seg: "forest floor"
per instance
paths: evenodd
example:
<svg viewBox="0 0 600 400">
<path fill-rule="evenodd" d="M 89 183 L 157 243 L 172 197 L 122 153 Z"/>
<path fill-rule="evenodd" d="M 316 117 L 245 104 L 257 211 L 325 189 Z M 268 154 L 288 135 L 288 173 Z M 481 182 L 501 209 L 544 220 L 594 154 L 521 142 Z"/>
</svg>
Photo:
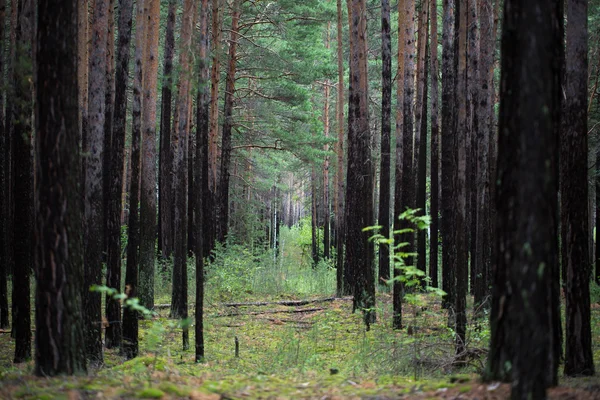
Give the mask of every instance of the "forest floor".
<svg viewBox="0 0 600 400">
<path fill-rule="evenodd" d="M 33 362 L 17 365 L 12 363 L 14 345 L 9 332 L 0 333 L 0 399 L 127 399 L 148 398 L 209 400 L 226 399 L 360 399 L 440 398 L 453 399 L 501 399 L 510 397 L 510 385 L 482 383 L 478 378 L 484 365 L 489 334 L 486 315 L 479 320 L 471 318 L 467 362 L 460 369 L 455 366 L 452 331 L 447 328 L 446 312 L 440 309 L 440 301 L 431 296 L 421 296 L 415 305 L 404 305 L 405 329 L 398 331 L 391 330 L 391 295 L 384 293 L 379 295 L 378 322 L 366 331 L 360 313 L 353 313 L 350 299 L 341 299 L 281 304 L 295 298 L 277 296 L 266 299 L 253 299 L 255 304 L 241 304 L 209 303 L 206 310 L 205 329 L 206 362 L 194 363 L 194 345 L 193 326 L 190 330 L 190 349 L 183 352 L 181 344 L 182 331 L 173 320 L 167 318 L 168 308 L 159 308 L 155 318 L 140 322 L 140 356 L 127 362 L 114 350 L 106 350 L 103 367 L 80 377 L 41 378 L 33 376 Z M 600 399 L 600 377 L 561 379 L 561 386 L 548 392 L 551 399 Z M 600 305 L 594 304 L 593 311 L 595 360 L 600 360 Z M 239 353 L 236 358 L 235 341 L 239 342 Z"/>
</svg>

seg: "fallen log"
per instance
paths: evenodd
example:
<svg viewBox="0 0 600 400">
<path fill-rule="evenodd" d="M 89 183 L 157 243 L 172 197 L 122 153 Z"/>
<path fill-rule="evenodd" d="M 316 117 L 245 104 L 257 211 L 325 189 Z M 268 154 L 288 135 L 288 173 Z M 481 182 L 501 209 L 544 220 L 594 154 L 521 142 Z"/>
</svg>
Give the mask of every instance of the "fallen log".
<svg viewBox="0 0 600 400">
<path fill-rule="evenodd" d="M 268 302 L 252 302 L 230 303 L 222 303 L 221 305 L 228 307 L 257 306 L 275 305 L 290 306 L 299 306 L 316 303 L 325 302 L 330 302 L 338 300 L 345 301 L 354 299 L 350 296 L 348 297 L 331 297 L 314 299 L 298 300 L 288 300 Z"/>
<path fill-rule="evenodd" d="M 282 310 L 266 310 L 262 311 L 244 312 L 238 312 L 223 314 L 217 314 L 213 317 L 228 317 L 232 316 L 251 315 L 273 314 L 282 313 L 305 313 L 314 312 L 318 311 L 325 310 L 324 308 L 308 308 L 304 309 Z"/>
</svg>

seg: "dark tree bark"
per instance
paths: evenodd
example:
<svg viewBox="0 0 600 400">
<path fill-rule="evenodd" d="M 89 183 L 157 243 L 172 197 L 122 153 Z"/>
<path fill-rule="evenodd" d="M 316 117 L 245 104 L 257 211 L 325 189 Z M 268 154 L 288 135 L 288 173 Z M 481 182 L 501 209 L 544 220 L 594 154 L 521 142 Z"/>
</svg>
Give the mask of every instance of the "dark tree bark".
<svg viewBox="0 0 600 400">
<path fill-rule="evenodd" d="M 218 201 L 217 208 L 219 215 L 218 220 L 217 237 L 218 241 L 224 243 L 228 234 L 229 214 L 229 189 L 231 154 L 231 140 L 233 124 L 233 109 L 235 89 L 235 79 L 237 64 L 237 45 L 239 34 L 238 30 L 240 14 L 240 0 L 234 0 L 231 17 L 232 19 L 230 38 L 228 61 L 228 68 L 226 78 L 226 83 L 223 116 L 224 120 L 222 134 L 221 159 L 220 172 L 218 188 Z"/>
<path fill-rule="evenodd" d="M 591 268 L 589 257 L 588 174 L 587 160 L 588 148 L 588 14 L 588 0 L 569 0 L 567 4 L 566 89 L 564 123 L 565 130 L 561 135 L 560 157 L 562 265 L 566 273 L 565 291 L 566 307 L 566 323 L 565 376 L 594 375 L 594 366 L 592 346 L 589 283 Z"/>
<path fill-rule="evenodd" d="M 559 265 L 558 250 L 558 131 L 561 109 L 560 66 L 562 11 L 562 1 L 521 1 L 506 0 L 504 11 L 502 47 L 502 63 L 497 192 L 497 256 L 494 262 L 493 295 L 491 319 L 491 341 L 487 372 L 487 379 L 512 381 L 512 399 L 545 398 L 547 387 L 556 383 L 560 346 L 555 342 L 554 328 L 560 323 L 554 300 L 559 298 L 558 286 L 555 282 Z"/>
<path fill-rule="evenodd" d="M 154 290 L 155 260 L 156 250 L 155 245 L 157 220 L 156 187 L 156 115 L 158 64 L 158 52 L 160 20 L 160 0 L 148 0 L 144 2 L 145 21 L 144 32 L 146 41 L 145 45 L 143 83 L 143 104 L 144 110 L 142 116 L 142 153 L 140 203 L 139 284 L 139 294 L 142 304 L 149 309 L 154 308 Z"/>
<path fill-rule="evenodd" d="M 405 4 L 405 33 L 404 78 L 403 119 L 402 146 L 403 150 L 402 158 L 401 199 L 400 212 L 404 212 L 408 209 L 414 209 L 416 204 L 416 183 L 414 163 L 414 108 L 415 86 L 415 60 L 416 56 L 415 51 L 415 30 L 414 26 L 415 12 L 415 1 L 407 1 Z M 415 251 L 415 236 L 413 232 L 407 232 L 400 235 L 400 244 L 406 243 L 406 246 L 402 248 L 402 252 L 411 253 Z M 404 230 L 412 228 L 408 221 L 404 220 L 400 222 L 400 229 Z M 412 256 L 405 259 L 406 265 L 412 265 L 414 260 Z"/>
<path fill-rule="evenodd" d="M 407 7 L 412 7 L 404 2 L 398 2 L 398 56 L 397 67 L 396 118 L 396 137 L 395 184 L 394 209 L 393 220 L 394 242 L 397 246 L 401 240 L 401 235 L 397 233 L 401 228 L 401 222 L 399 218 L 403 211 L 402 195 L 403 155 L 403 138 L 404 110 L 403 106 L 404 92 L 404 83 L 405 65 L 406 37 L 407 33 L 406 26 L 407 23 L 413 23 L 412 19 L 408 22 Z M 393 285 L 393 329 L 402 329 L 402 308 L 403 286 L 400 280 L 401 270 L 394 266 L 393 271 L 394 282 Z"/>
<path fill-rule="evenodd" d="M 389 0 L 381 0 L 381 7 L 382 54 L 382 93 L 381 152 L 380 179 L 379 224 L 381 227 L 381 234 L 387 239 L 390 234 L 390 187 L 391 183 L 390 160 L 391 144 L 390 146 L 391 126 L 392 68 L 390 13 L 390 5 Z M 390 279 L 390 250 L 388 244 L 381 244 L 379 251 L 379 281 L 381 283 Z"/>
<path fill-rule="evenodd" d="M 106 59 L 105 63 L 106 71 L 106 90 L 105 101 L 104 138 L 103 171 L 103 191 L 104 195 L 103 204 L 105 214 L 103 235 L 104 241 L 103 252 L 107 252 L 108 241 L 109 217 L 108 213 L 111 178 L 113 147 L 113 132 L 114 96 L 115 82 L 114 53 L 115 49 L 114 36 L 114 18 L 115 0 L 109 0 L 108 7 L 107 39 L 106 50 Z M 107 347 L 113 347 L 113 342 L 107 341 Z M 103 261 L 107 261 L 106 254 L 103 254 Z M 109 332 L 109 339 L 112 339 L 111 334 Z"/>
<path fill-rule="evenodd" d="M 494 62 L 495 38 L 493 31 L 493 11 L 491 2 L 481 1 L 479 7 L 480 36 L 478 101 L 476 111 L 478 118 L 476 129 L 477 157 L 477 187 L 478 191 L 476 203 L 477 220 L 476 239 L 476 263 L 479 273 L 475 277 L 474 296 L 476 305 L 486 303 L 488 307 L 490 264 L 491 251 L 490 232 L 492 226 L 490 222 L 490 192 L 489 157 L 490 135 L 493 129 L 493 98 L 492 94 Z"/>
<path fill-rule="evenodd" d="M 428 67 L 426 59 L 428 50 L 427 40 L 428 28 L 428 13 L 429 9 L 427 0 L 422 0 L 419 12 L 418 31 L 417 82 L 417 90 L 415 106 L 415 124 L 414 155 L 413 166 L 415 178 L 415 208 L 420 209 L 419 215 L 426 215 L 426 179 L 427 157 L 426 151 L 427 147 L 427 83 L 428 75 L 427 71 Z M 418 269 L 426 274 L 426 233 L 423 229 L 415 233 L 417 258 L 416 259 Z"/>
<path fill-rule="evenodd" d="M 344 115 L 344 74 L 342 24 L 343 11 L 342 6 L 342 0 L 337 0 L 337 61 L 338 73 L 337 92 L 336 117 L 338 128 L 337 136 L 338 140 L 336 146 L 337 157 L 336 176 L 335 199 L 334 209 L 336 237 L 335 236 L 336 250 L 336 292 L 338 296 L 345 294 L 349 294 L 349 289 L 344 287 L 344 245 L 345 241 L 344 208 Z"/>
<path fill-rule="evenodd" d="M 31 117 L 33 104 L 33 89 L 31 85 L 33 78 L 33 62 L 32 51 L 35 32 L 34 15 L 34 4 L 32 0 L 20 0 L 18 4 L 16 32 L 16 57 L 17 63 L 13 69 L 13 86 L 14 104 L 11 108 L 13 113 L 11 121 L 14 138 L 13 163 L 14 179 L 13 183 L 14 203 L 14 237 L 13 304 L 13 327 L 15 338 L 15 363 L 25 362 L 31 358 L 30 277 L 34 262 L 32 253 L 34 221 L 33 174 L 33 160 L 32 156 L 33 136 L 33 122 Z"/>
<path fill-rule="evenodd" d="M 479 68 L 479 28 L 477 0 L 467 0 L 467 93 L 467 100 L 466 147 L 467 162 L 466 189 L 466 222 L 468 231 L 467 242 L 467 259 L 470 267 L 469 282 L 470 293 L 473 294 L 475 283 L 481 279 L 480 267 L 477 263 L 476 249 L 479 239 L 476 235 L 477 221 L 477 196 L 478 190 L 476 186 L 478 169 L 477 160 L 476 132 L 479 118 L 477 113 Z"/>
<path fill-rule="evenodd" d="M 158 225 L 159 235 L 158 242 L 159 250 L 163 259 L 168 259 L 173 254 L 173 207 L 172 190 L 173 178 L 172 174 L 173 156 L 173 149 L 171 145 L 171 110 L 172 106 L 173 64 L 175 41 L 175 18 L 177 7 L 177 1 L 169 0 L 164 55 L 162 83 L 161 106 L 160 139 L 159 168 L 159 212 Z"/>
<path fill-rule="evenodd" d="M 83 279 L 83 259 L 82 214 L 80 198 L 80 152 L 78 140 L 79 122 L 77 81 L 72 79 L 77 73 L 77 0 L 66 1 L 58 0 L 39 2 L 37 46 L 37 80 L 36 119 L 37 127 L 36 150 L 36 273 L 37 277 L 36 296 L 36 310 L 35 371 L 38 376 L 85 374 L 86 366 L 81 298 Z"/>
<path fill-rule="evenodd" d="M 454 155 L 456 162 L 456 167 L 453 171 L 453 193 L 452 202 L 453 224 L 452 240 L 456 253 L 454 263 L 450 266 L 455 272 L 456 279 L 455 290 L 455 332 L 456 354 L 462 359 L 466 347 L 466 298 L 468 287 L 468 270 L 467 203 L 468 192 L 466 183 L 467 175 L 467 162 L 468 118 L 467 107 L 469 107 L 468 98 L 464 94 L 468 92 L 467 68 L 467 31 L 468 13 L 467 0 L 459 0 L 456 5 L 456 23 L 455 27 L 456 49 L 455 69 L 456 73 L 455 88 L 455 102 L 458 112 L 456 116 L 456 131 Z"/>
<path fill-rule="evenodd" d="M 323 256 L 326 261 L 330 258 L 331 238 L 330 191 L 330 159 L 328 155 L 326 155 L 323 164 L 323 250 Z M 326 79 L 323 90 L 324 92 L 324 108 L 323 112 L 324 136 L 328 140 L 330 133 L 330 81 Z M 330 38 L 331 22 L 328 22 L 325 43 L 325 48 L 330 50 Z M 324 144 L 324 152 L 327 154 L 329 151 L 329 144 Z M 281 217 L 281 221 L 284 222 L 284 215 L 282 212 Z"/>
<path fill-rule="evenodd" d="M 121 217 L 122 210 L 121 194 L 123 183 L 125 139 L 126 129 L 127 96 L 128 76 L 133 6 L 133 0 L 119 0 L 119 6 L 118 33 L 119 31 L 115 80 L 115 97 L 114 120 L 112 132 L 111 168 L 110 173 L 109 195 L 107 213 L 108 226 L 107 249 L 107 286 L 121 291 Z M 109 324 L 105 330 L 106 347 L 108 348 L 120 346 L 122 333 L 121 318 L 121 307 L 120 302 L 107 298 L 106 307 L 106 315 Z"/>
<path fill-rule="evenodd" d="M 438 108 L 439 86 L 439 79 L 438 75 L 439 69 L 438 54 L 437 19 L 437 1 L 430 1 L 430 60 L 431 82 L 431 187 L 430 211 L 431 219 L 431 225 L 429 269 L 430 285 L 433 287 L 439 287 L 438 276 L 439 204 L 440 206 L 439 191 L 440 153 L 439 118 Z"/>
<path fill-rule="evenodd" d="M 106 62 L 108 11 L 108 0 L 96 0 L 93 12 L 91 31 L 92 39 L 92 45 L 90 54 L 88 128 L 84 145 L 84 151 L 87 155 L 85 163 L 85 237 L 85 284 L 83 292 L 85 315 L 87 356 L 91 364 L 99 366 L 103 364 L 102 341 L 102 328 L 101 295 L 97 292 L 89 292 L 91 285 L 102 285 L 102 260 L 104 230 L 103 177 L 102 170 L 103 166 L 106 93 Z"/>
<path fill-rule="evenodd" d="M 144 52 L 145 25 L 144 20 L 144 0 L 138 0 L 136 8 L 135 58 L 133 92 L 132 115 L 131 174 L 129 209 L 127 257 L 125 285 L 125 292 L 130 298 L 137 297 L 138 286 L 139 240 L 139 201 L 141 154 L 141 109 L 143 82 L 142 75 Z M 138 312 L 126 307 L 123 311 L 123 326 L 121 352 L 128 360 L 137 356 L 139 350 L 138 339 Z"/>
<path fill-rule="evenodd" d="M 351 65 L 350 79 L 352 88 L 349 99 L 348 124 L 348 153 L 346 207 L 346 268 L 354 297 L 353 310 L 362 310 L 367 325 L 375 321 L 375 288 L 373 258 L 374 252 L 373 242 L 368 240 L 370 234 L 361 230 L 373 224 L 372 161 L 370 148 L 371 136 L 369 128 L 366 29 L 366 2 L 362 0 L 349 0 L 348 4 L 351 9 L 352 22 L 350 31 L 352 48 L 350 61 Z"/>
<path fill-rule="evenodd" d="M 427 136 L 427 108 L 428 86 L 427 84 L 429 72 L 429 57 L 425 54 L 425 62 L 423 66 L 424 70 L 424 81 L 423 98 L 421 106 L 422 108 L 420 124 L 421 137 L 420 142 L 420 149 L 418 153 L 418 162 L 417 187 L 416 208 L 420 209 L 420 215 L 426 215 L 426 205 L 427 195 L 426 191 L 427 175 L 427 149 L 428 145 Z M 417 233 L 417 251 L 418 255 L 417 262 L 417 268 L 426 274 L 426 248 L 427 234 L 426 230 L 419 230 Z M 425 47 L 425 52 L 429 53 L 429 43 Z M 424 279 L 422 279 L 422 286 L 426 285 Z M 427 28 L 426 23 L 422 29 Z"/>
<path fill-rule="evenodd" d="M 197 141 L 195 171 L 195 185 L 196 201 L 195 205 L 196 219 L 195 229 L 196 249 L 196 288 L 195 329 L 195 362 L 202 362 L 205 354 L 203 317 L 204 307 L 204 259 L 209 253 L 204 253 L 203 238 L 203 227 L 205 207 L 204 202 L 204 193 L 208 188 L 208 145 L 209 123 L 209 103 L 210 99 L 209 86 L 209 43 L 208 10 L 209 0 L 200 0 L 199 20 L 200 30 L 198 51 L 199 63 L 197 105 Z"/>
<path fill-rule="evenodd" d="M 9 325 L 8 306 L 8 287 L 7 282 L 8 272 L 7 268 L 8 260 L 7 233 L 9 203 L 8 198 L 9 191 L 7 186 L 8 176 L 8 166 L 7 162 L 8 154 L 8 149 L 10 141 L 5 128 L 5 116 L 4 112 L 5 86 L 4 72 L 5 68 L 4 57 L 0 57 L 0 190 L 2 194 L 0 197 L 0 329 L 7 329 Z M 6 0 L 0 0 L 0 35 L 0 42 L 5 44 L 5 30 Z"/>
<path fill-rule="evenodd" d="M 317 179 L 316 170 L 314 166 L 311 169 L 311 243 L 312 265 L 315 269 L 319 261 L 319 248 L 317 236 L 318 232 L 318 228 L 317 203 L 318 192 L 317 187 Z"/>
<path fill-rule="evenodd" d="M 14 131 L 12 122 L 13 114 L 14 102 L 7 101 L 5 113 L 4 126 L 6 141 L 4 156 L 4 162 L 6 174 L 6 181 L 5 185 L 6 193 L 5 199 L 6 203 L 4 210 L 6 218 L 6 240 L 5 244 L 6 248 L 6 261 L 5 268 L 7 274 L 12 274 L 15 268 L 14 249 L 14 194 L 13 190 L 15 177 L 13 156 L 14 148 Z M 8 80 L 14 78 L 14 70 L 16 62 L 16 44 L 18 0 L 11 0 L 10 22 L 9 45 L 9 55 L 6 75 Z M 5 86 L 6 92 L 6 98 L 14 98 L 14 93 L 15 85 L 7 81 Z M 14 338 L 14 323 L 11 330 L 11 338 Z M 14 312 L 10 315 L 14 320 Z M 14 301 L 12 301 L 12 307 L 14 310 Z M 14 297 L 15 292 L 11 293 Z"/>
<path fill-rule="evenodd" d="M 222 27 L 222 14 L 221 10 L 223 0 L 211 0 L 212 12 L 211 26 L 212 34 L 212 44 L 211 87 L 210 118 L 209 123 L 209 169 L 210 188 L 214 198 L 216 203 L 218 180 L 218 151 L 219 89 L 221 75 L 220 70 L 220 61 L 223 50 L 221 49 Z M 209 239 L 214 246 L 215 236 Z M 216 235 L 217 222 L 215 217 L 215 230 L 214 235 Z"/>
<path fill-rule="evenodd" d="M 454 100 L 455 80 L 454 62 L 455 22 L 455 0 L 443 0 L 443 43 L 442 66 L 442 99 L 441 118 L 442 122 L 441 143 L 441 206 L 442 218 L 440 227 L 443 244 L 442 249 L 442 288 L 445 293 L 442 304 L 444 308 L 453 308 L 455 296 L 455 272 L 453 268 L 456 251 L 453 241 L 454 222 L 453 217 L 452 200 L 454 195 L 453 176 L 455 167 L 454 152 L 456 134 L 454 117 L 456 104 Z"/>
<path fill-rule="evenodd" d="M 190 82 L 191 70 L 190 62 L 192 37 L 194 6 L 194 0 L 186 0 L 183 5 L 184 9 L 182 22 L 179 61 L 181 72 L 178 87 L 172 142 L 174 151 L 173 168 L 172 176 L 174 177 L 173 183 L 174 217 L 173 221 L 174 233 L 174 252 L 173 285 L 171 311 L 171 318 L 186 318 L 188 304 L 187 297 L 187 180 L 188 132 L 187 128 L 188 114 L 188 99 L 191 88 Z"/>
</svg>

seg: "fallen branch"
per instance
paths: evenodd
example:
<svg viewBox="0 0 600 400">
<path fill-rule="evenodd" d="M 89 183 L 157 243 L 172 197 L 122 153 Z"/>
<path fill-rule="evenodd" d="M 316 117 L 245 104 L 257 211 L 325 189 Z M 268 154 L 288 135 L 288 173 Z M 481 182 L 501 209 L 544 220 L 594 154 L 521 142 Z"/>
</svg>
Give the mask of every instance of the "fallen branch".
<svg viewBox="0 0 600 400">
<path fill-rule="evenodd" d="M 251 312 L 247 312 L 243 313 L 243 312 L 236 313 L 220 314 L 215 315 L 215 317 L 225 317 L 245 315 L 257 315 L 266 314 L 289 313 L 306 313 L 320 311 L 325 309 L 323 308 L 308 308 L 304 309 L 284 310 L 268 310 Z"/>
<path fill-rule="evenodd" d="M 350 296 L 348 297 L 332 297 L 315 299 L 299 300 L 289 300 L 269 302 L 253 302 L 231 303 L 222 303 L 223 306 L 230 307 L 255 306 L 277 305 L 290 306 L 299 306 L 316 303 L 325 302 L 330 302 L 334 301 L 339 300 L 345 301 L 354 299 Z"/>
</svg>

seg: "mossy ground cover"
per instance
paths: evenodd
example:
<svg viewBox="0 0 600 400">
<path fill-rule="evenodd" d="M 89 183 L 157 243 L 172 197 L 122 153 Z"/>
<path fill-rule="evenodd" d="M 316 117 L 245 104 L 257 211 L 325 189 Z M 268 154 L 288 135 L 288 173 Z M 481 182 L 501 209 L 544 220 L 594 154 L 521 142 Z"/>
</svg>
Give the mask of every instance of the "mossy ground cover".
<svg viewBox="0 0 600 400">
<path fill-rule="evenodd" d="M 398 331 L 391 330 L 390 295 L 382 294 L 379 298 L 378 322 L 366 331 L 360 313 L 351 313 L 351 301 L 346 299 L 311 303 L 300 306 L 267 305 L 230 307 L 219 304 L 210 305 L 206 311 L 206 360 L 202 363 L 194 363 L 193 330 L 190 340 L 191 350 L 182 351 L 181 330 L 174 321 L 167 318 L 168 310 L 163 310 L 154 318 L 140 322 L 140 357 L 129 361 L 122 359 L 116 350 L 106 350 L 105 366 L 80 377 L 39 378 L 32 375 L 33 363 L 12 365 L 13 343 L 8 333 L 0 335 L 0 398 L 47 399 L 111 398 L 119 399 L 150 398 L 174 399 L 179 398 L 203 399 L 236 398 L 363 398 L 380 399 L 408 397 L 413 398 L 503 398 L 509 394 L 510 387 L 478 383 L 478 373 L 484 362 L 487 337 L 483 325 L 473 324 L 469 341 L 470 356 L 467 364 L 460 369 L 453 365 L 453 337 L 437 299 L 423 296 L 421 305 L 405 307 L 405 329 Z M 580 389 L 557 389 L 555 398 L 585 398 L 600 397 L 600 381 L 596 378 L 566 380 L 567 385 Z M 594 307 L 595 332 L 600 330 L 600 308 Z M 235 337 L 239 342 L 239 357 L 235 353 Z"/>
<path fill-rule="evenodd" d="M 491 385 L 479 383 L 478 376 L 484 366 L 489 337 L 488 315 L 484 313 L 477 319 L 470 313 L 467 342 L 468 352 L 465 363 L 459 366 L 455 364 L 453 331 L 448 328 L 447 310 L 442 310 L 440 298 L 431 294 L 410 296 L 412 303 L 403 305 L 403 330 L 394 331 L 391 326 L 392 316 L 390 290 L 381 286 L 377 299 L 377 322 L 366 329 L 360 312 L 352 313 L 351 299 L 315 301 L 300 305 L 282 305 L 281 300 L 330 298 L 335 292 L 335 271 L 326 261 L 313 268 L 306 252 L 302 251 L 306 233 L 301 230 L 283 228 L 279 255 L 268 251 L 252 251 L 242 246 L 231 245 L 217 252 L 214 262 L 208 265 L 205 301 L 205 339 L 206 359 L 201 363 L 194 363 L 194 329 L 190 326 L 190 350 L 182 350 L 182 331 L 177 321 L 168 318 L 171 288 L 169 265 L 156 265 L 160 276 L 155 289 L 157 309 L 156 317 L 140 321 L 140 356 L 127 362 L 114 350 L 105 350 L 104 367 L 79 377 L 42 378 L 33 376 L 33 362 L 18 365 L 12 364 L 14 343 L 8 332 L 0 333 L 0 399 L 137 399 L 144 398 L 213 400 L 220 399 L 307 399 L 490 398 L 506 398 L 510 393 L 509 385 Z M 562 380 L 563 387 L 551 391 L 550 398 L 600 398 L 600 379 L 594 377 Z M 595 359 L 600 360 L 600 290 L 593 285 L 592 315 Z M 189 304 L 193 304 L 194 261 L 190 260 L 188 271 L 190 282 Z M 225 305 L 232 303 L 268 302 L 262 305 Z M 240 353 L 236 358 L 236 337 Z"/>
</svg>

